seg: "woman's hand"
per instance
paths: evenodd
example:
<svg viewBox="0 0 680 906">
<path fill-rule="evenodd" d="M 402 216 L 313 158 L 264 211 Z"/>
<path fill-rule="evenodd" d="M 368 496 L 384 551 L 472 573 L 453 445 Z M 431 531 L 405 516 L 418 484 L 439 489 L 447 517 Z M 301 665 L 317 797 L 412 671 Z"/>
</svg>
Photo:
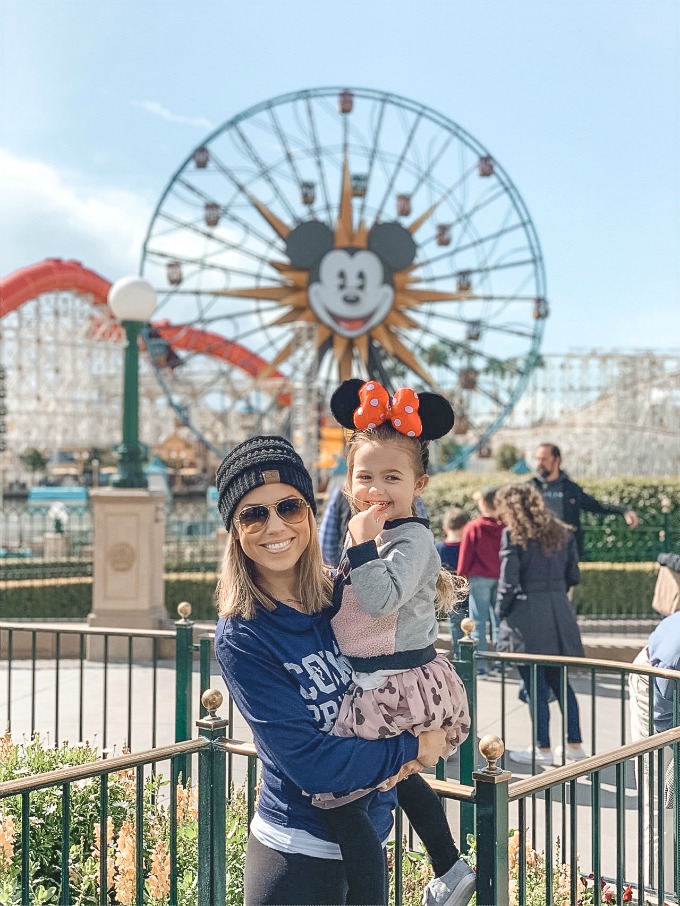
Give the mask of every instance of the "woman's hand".
<svg viewBox="0 0 680 906">
<path fill-rule="evenodd" d="M 446 731 L 442 729 L 437 729 L 421 733 L 418 737 L 419 746 L 418 749 L 417 760 L 423 768 L 428 768 L 433 767 L 438 763 L 439 759 L 445 756 L 449 748 L 446 737 Z"/>
<path fill-rule="evenodd" d="M 353 543 L 356 545 L 375 539 L 381 532 L 384 526 L 386 519 L 386 515 L 385 506 L 380 504 L 373 504 L 368 509 L 355 514 L 348 522 L 348 527 Z"/>
<path fill-rule="evenodd" d="M 418 738 L 419 743 L 417 758 L 404 764 L 398 774 L 388 779 L 378 786 L 378 790 L 387 791 L 401 781 L 414 774 L 422 772 L 426 768 L 434 767 L 438 762 L 440 758 L 445 756 L 449 748 L 446 736 L 446 731 L 442 729 L 422 732 Z"/>
</svg>

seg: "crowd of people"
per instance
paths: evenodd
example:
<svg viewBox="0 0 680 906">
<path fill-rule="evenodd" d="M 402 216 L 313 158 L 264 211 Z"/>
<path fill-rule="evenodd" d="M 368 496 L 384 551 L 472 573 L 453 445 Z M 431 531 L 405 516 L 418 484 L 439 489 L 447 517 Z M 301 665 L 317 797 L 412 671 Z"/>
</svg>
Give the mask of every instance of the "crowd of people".
<svg viewBox="0 0 680 906">
<path fill-rule="evenodd" d="M 434 875 L 422 894 L 424 906 L 465 906 L 474 894 L 475 874 L 461 856 L 439 800 L 420 773 L 453 753 L 469 733 L 470 723 L 466 691 L 455 670 L 463 614 L 473 617 L 478 651 L 520 652 L 529 655 L 583 656 L 583 648 L 569 592 L 579 582 L 580 511 L 619 512 L 633 528 L 638 516 L 607 507 L 587 495 L 561 470 L 559 449 L 550 443 L 537 448 L 537 477 L 500 488 L 483 488 L 473 497 L 479 514 L 471 520 L 461 506 L 450 508 L 443 517 L 443 539 L 436 545 L 421 500 L 428 481 L 429 441 L 449 433 L 454 414 L 443 396 L 404 389 L 392 396 L 375 381 L 343 381 L 330 403 L 336 420 L 351 432 L 344 483 L 331 494 L 318 533 L 312 480 L 300 457 L 284 437 L 254 436 L 228 453 L 217 472 L 218 504 L 228 538 L 218 590 L 218 624 L 214 648 L 228 689 L 250 727 L 262 766 L 262 781 L 246 855 L 246 904 L 387 904 L 388 888 L 385 849 L 395 806 L 401 805 L 429 855 Z M 584 758 L 577 698 L 559 668 L 540 665 L 520 667 L 522 697 L 531 704 L 535 744 L 509 755 L 514 762 L 545 765 Z M 549 728 L 551 695 L 566 709 L 567 745 L 564 752 L 552 749 Z M 448 613 L 453 659 L 436 652 L 440 615 Z M 651 641 L 646 657 L 671 658 L 671 652 Z M 486 671 L 489 659 L 479 659 L 479 672 Z"/>
</svg>

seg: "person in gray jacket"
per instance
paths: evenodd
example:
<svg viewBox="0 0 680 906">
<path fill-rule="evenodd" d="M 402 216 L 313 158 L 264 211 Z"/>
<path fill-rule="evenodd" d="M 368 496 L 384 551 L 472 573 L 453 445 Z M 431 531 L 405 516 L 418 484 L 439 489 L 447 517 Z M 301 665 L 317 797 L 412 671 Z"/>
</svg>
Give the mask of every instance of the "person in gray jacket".
<svg viewBox="0 0 680 906">
<path fill-rule="evenodd" d="M 603 503 L 588 494 L 561 469 L 561 453 L 559 447 L 552 443 L 542 443 L 537 448 L 535 454 L 536 469 L 537 475 L 529 480 L 542 496 L 547 506 L 561 519 L 575 531 L 576 543 L 580 559 L 586 559 L 583 528 L 580 521 L 580 515 L 583 511 L 601 515 L 621 515 L 630 529 L 635 529 L 640 522 L 636 511 L 617 506 Z"/>
<path fill-rule="evenodd" d="M 505 526 L 502 536 L 500 553 L 501 569 L 496 607 L 499 625 L 496 649 L 503 652 L 583 657 L 584 651 L 573 608 L 567 596 L 568 590 L 580 581 L 576 543 L 572 530 L 549 510 L 538 491 L 528 483 L 504 486 L 496 493 L 496 511 Z M 536 670 L 536 748 L 510 752 L 509 756 L 514 762 L 550 766 L 557 759 L 579 760 L 587 756 L 582 746 L 578 704 L 571 685 L 567 683 L 566 693 L 567 713 L 567 748 L 552 753 L 549 731 L 549 696 L 551 690 L 562 708 L 562 675 L 559 667 L 538 666 Z M 531 667 L 523 666 L 518 669 L 528 693 L 531 689 Z"/>
</svg>

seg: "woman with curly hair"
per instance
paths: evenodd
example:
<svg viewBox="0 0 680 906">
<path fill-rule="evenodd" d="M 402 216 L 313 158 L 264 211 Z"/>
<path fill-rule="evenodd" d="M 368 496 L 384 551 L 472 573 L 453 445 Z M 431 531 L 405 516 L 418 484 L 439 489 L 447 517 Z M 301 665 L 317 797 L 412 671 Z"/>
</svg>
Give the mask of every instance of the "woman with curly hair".
<svg viewBox="0 0 680 906">
<path fill-rule="evenodd" d="M 577 548 L 573 531 L 547 508 L 539 492 L 529 482 L 504 486 L 495 494 L 496 514 L 504 524 L 500 551 L 501 569 L 496 607 L 499 624 L 496 650 L 508 652 L 583 658 L 584 651 L 573 608 L 567 592 L 580 581 Z M 567 681 L 566 692 L 567 747 L 558 747 L 553 757 L 549 732 L 549 700 L 551 691 L 563 709 L 562 670 L 555 666 L 537 666 L 535 670 L 535 706 L 531 709 L 536 721 L 535 732 L 536 745 L 525 750 L 509 752 L 510 759 L 519 763 L 547 766 L 567 760 L 579 760 L 587 756 L 582 745 L 578 705 L 571 686 Z M 518 667 L 529 701 L 533 685 L 530 666 Z"/>
</svg>

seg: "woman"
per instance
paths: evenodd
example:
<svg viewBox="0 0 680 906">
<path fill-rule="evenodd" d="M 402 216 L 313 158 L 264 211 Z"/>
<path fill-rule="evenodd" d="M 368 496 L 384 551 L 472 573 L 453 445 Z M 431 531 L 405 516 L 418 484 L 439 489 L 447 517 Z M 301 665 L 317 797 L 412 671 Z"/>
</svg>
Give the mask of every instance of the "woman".
<svg viewBox="0 0 680 906">
<path fill-rule="evenodd" d="M 323 567 L 314 517 L 316 509 L 311 478 L 291 445 L 284 438 L 258 436 L 245 441 L 229 453 L 217 470 L 218 506 L 229 536 L 218 591 L 219 620 L 214 645 L 223 676 L 236 705 L 251 728 L 263 768 L 257 813 L 251 826 L 246 859 L 246 906 L 265 904 L 338 904 L 362 902 L 347 886 L 340 851 L 327 824 L 325 812 L 312 806 L 312 793 L 348 793 L 357 788 L 391 784 L 436 763 L 446 746 L 444 730 L 435 730 L 414 738 L 410 733 L 378 741 L 329 735 L 351 676 L 350 666 L 340 653 L 330 624 L 332 579 Z M 372 821 L 383 842 L 391 829 L 394 793 L 373 793 L 369 807 Z M 364 870 L 380 874 L 387 903 L 385 863 L 367 864 Z"/>
<path fill-rule="evenodd" d="M 504 486 L 496 493 L 496 513 L 504 524 L 500 552 L 501 568 L 496 608 L 499 627 L 496 649 L 500 651 L 573 657 L 584 657 L 584 651 L 573 608 L 567 596 L 568 590 L 580 581 L 576 543 L 573 532 L 547 508 L 539 492 L 529 483 Z M 510 760 L 520 763 L 551 766 L 554 762 L 549 733 L 549 698 L 551 690 L 562 708 L 561 671 L 559 667 L 539 666 L 536 670 L 536 733 L 537 747 L 509 753 Z M 578 705 L 571 685 L 567 682 L 567 747 L 563 754 L 561 747 L 555 753 L 556 760 L 577 760 L 587 757 L 582 745 Z M 531 693 L 531 668 L 526 666 L 518 668 L 527 692 Z"/>
</svg>

